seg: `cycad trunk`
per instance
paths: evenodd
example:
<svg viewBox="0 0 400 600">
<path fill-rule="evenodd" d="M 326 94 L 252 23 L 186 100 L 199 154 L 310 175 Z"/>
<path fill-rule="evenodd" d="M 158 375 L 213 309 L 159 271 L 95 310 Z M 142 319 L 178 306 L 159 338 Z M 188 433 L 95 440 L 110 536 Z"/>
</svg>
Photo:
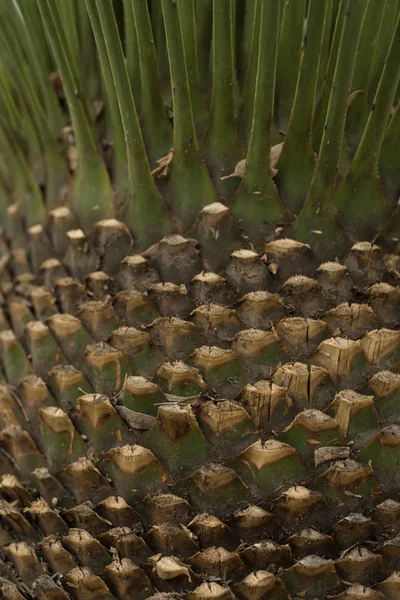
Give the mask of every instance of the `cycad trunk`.
<svg viewBox="0 0 400 600">
<path fill-rule="evenodd" d="M 177 600 L 397 599 L 400 595 L 400 502 L 400 298 L 399 217 L 398 90 L 398 0 L 350 0 L 332 1 L 212 0 L 3 0 L 0 11 L 0 218 L 0 598 L 7 600 Z M 373 56 L 362 56 L 372 35 Z M 365 110 L 372 97 L 376 99 L 368 119 Z"/>
</svg>

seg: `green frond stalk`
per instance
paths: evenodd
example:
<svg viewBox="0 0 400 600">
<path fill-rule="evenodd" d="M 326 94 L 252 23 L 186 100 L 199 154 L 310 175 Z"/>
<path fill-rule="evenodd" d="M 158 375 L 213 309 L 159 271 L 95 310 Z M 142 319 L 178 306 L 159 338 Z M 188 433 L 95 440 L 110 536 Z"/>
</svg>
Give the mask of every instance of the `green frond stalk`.
<svg viewBox="0 0 400 600">
<path fill-rule="evenodd" d="M 388 6 L 388 2 L 377 0 L 369 0 L 366 8 L 365 17 L 362 25 L 351 87 L 351 93 L 355 94 L 348 109 L 346 120 L 345 135 L 352 155 L 355 155 L 359 143 L 368 118 L 369 107 L 368 88 L 373 61 L 371 61 L 371 49 L 374 56 L 377 51 L 377 46 L 381 24 L 385 12 L 392 12 Z"/>
<path fill-rule="evenodd" d="M 12 20 L 2 23 L 3 42 L 7 49 L 7 64 L 12 70 L 12 75 L 16 77 L 21 96 L 24 103 L 24 108 L 32 118 L 36 136 L 40 141 L 40 145 L 45 167 L 45 176 L 46 204 L 47 210 L 59 205 L 61 192 L 65 193 L 66 187 L 69 182 L 69 175 L 66 162 L 62 152 L 61 146 L 54 136 L 50 126 L 49 121 L 39 97 L 37 88 L 26 58 L 18 41 L 17 32 L 12 29 Z"/>
<path fill-rule="evenodd" d="M 233 27 L 234 17 L 232 0 L 214 0 L 213 7 L 213 35 L 212 46 L 213 68 L 213 89 L 212 93 L 210 123 L 201 151 L 205 157 L 210 173 L 220 197 L 225 200 L 231 196 L 238 185 L 238 178 L 221 179 L 231 173 L 238 161 L 242 159 L 245 153 L 240 140 L 236 125 L 234 101 L 234 68 L 233 45 Z"/>
<path fill-rule="evenodd" d="M 335 192 L 335 188 L 340 152 L 342 145 L 347 107 L 348 90 L 351 81 L 359 34 L 367 0 L 353 0 L 342 9 L 344 16 L 344 22 L 341 34 L 335 71 L 332 81 L 330 97 L 317 164 L 307 197 L 298 218 L 293 224 L 292 232 L 295 239 L 302 241 L 312 240 L 315 248 L 321 259 L 331 255 L 333 247 L 346 247 L 346 242 L 341 233 L 333 200 Z"/>
<path fill-rule="evenodd" d="M 394 0 L 0 0 L 0 598 L 6 600 L 234 600 L 362 600 L 400 599 L 400 285 L 400 1 Z"/>
<path fill-rule="evenodd" d="M 124 18 L 124 23 L 125 27 L 124 34 L 124 46 L 128 75 L 137 110 L 140 114 L 141 104 L 141 86 L 140 65 L 138 45 L 137 34 L 131 0 L 123 0 Z"/>
<path fill-rule="evenodd" d="M 215 194 L 206 168 L 199 155 L 198 147 L 188 83 L 186 64 L 178 5 L 169 0 L 161 0 L 164 19 L 169 62 L 170 66 L 174 122 L 173 147 L 173 160 L 168 179 L 168 201 L 174 212 L 179 229 L 187 230 L 193 224 L 197 215 L 201 208 L 215 199 Z"/>
<path fill-rule="evenodd" d="M 240 227 L 253 239 L 257 246 L 274 234 L 275 228 L 286 221 L 285 212 L 279 198 L 278 192 L 270 174 L 270 159 L 271 135 L 273 120 L 274 88 L 276 65 L 278 33 L 279 5 L 272 0 L 261 1 L 258 61 L 251 134 L 249 142 L 245 175 L 231 205 L 232 212 L 239 222 Z"/>
<path fill-rule="evenodd" d="M 326 31 L 330 25 L 326 18 L 326 3 L 315 0 L 311 0 L 309 5 L 306 30 L 304 37 L 300 69 L 293 106 L 281 155 L 276 166 L 278 172 L 276 179 L 282 200 L 289 211 L 294 215 L 298 214 L 302 207 L 308 192 L 315 168 L 316 158 L 312 148 L 312 129 L 320 53 L 322 41 Z"/>
<path fill-rule="evenodd" d="M 258 61 L 260 17 L 260 3 L 252 0 L 252 10 L 246 12 L 246 17 L 249 12 L 252 16 L 251 45 L 247 37 L 249 34 L 248 29 L 249 25 L 246 21 L 245 37 L 243 41 L 246 45 L 250 45 L 248 52 L 248 59 L 245 64 L 246 68 L 245 77 L 245 83 L 242 92 L 242 97 L 238 117 L 238 121 L 240 125 L 241 131 L 247 146 L 250 138 L 253 114 L 253 101 L 255 93 L 255 89 Z"/>
<path fill-rule="evenodd" d="M 21 203 L 24 216 L 28 226 L 44 223 L 46 213 L 42 194 L 32 166 L 24 154 L 24 141 L 18 133 L 20 114 L 12 93 L 12 88 L 2 72 L 0 70 L 0 79 L 2 91 L 2 97 L 0 105 L 2 106 L 1 124 L 2 128 L 2 137 L 1 144 L 3 148 L 8 150 L 13 155 L 12 162 L 14 167 L 13 177 L 18 178 L 21 172 L 23 184 L 22 187 L 23 191 L 23 195 L 18 199 Z M 31 136 L 35 136 L 35 132 L 30 128 Z M 28 137 L 28 144 L 32 141 L 33 137 Z"/>
<path fill-rule="evenodd" d="M 181 29 L 183 46 L 185 55 L 185 61 L 189 91 L 194 122 L 198 139 L 203 137 L 208 121 L 208 111 L 201 94 L 200 87 L 196 26 L 195 0 L 177 0 L 177 5 Z"/>
<path fill-rule="evenodd" d="M 370 70 L 367 92 L 367 99 L 369 103 L 373 102 L 385 62 L 397 21 L 398 13 L 400 5 L 399 0 L 387 1 L 379 30 L 379 34 L 376 43 L 372 62 Z"/>
<path fill-rule="evenodd" d="M 172 224 L 162 200 L 158 193 L 152 178 L 145 150 L 122 50 L 112 5 L 110 1 L 85 0 L 89 11 L 95 4 L 105 43 L 106 49 L 112 73 L 116 96 L 118 101 L 125 137 L 130 183 L 130 188 L 127 200 L 122 210 L 126 223 L 134 234 L 140 247 L 146 247 L 155 241 L 162 233 L 166 234 L 171 232 Z"/>
<path fill-rule="evenodd" d="M 400 159 L 396 150 L 399 146 L 400 142 L 400 103 L 398 103 L 394 113 L 386 130 L 384 140 L 381 148 L 379 160 L 379 172 L 385 196 L 390 205 L 396 206 L 400 188 Z"/>
<path fill-rule="evenodd" d="M 9 6 L 8 17 L 9 23 L 14 25 L 19 45 L 23 46 L 25 51 L 26 61 L 32 71 L 40 100 L 43 104 L 47 117 L 48 123 L 54 137 L 58 136 L 62 128 L 65 124 L 65 118 L 62 114 L 56 95 L 53 92 L 49 75 L 52 66 L 47 43 L 43 24 L 36 3 L 28 0 L 16 0 L 16 2 Z"/>
<path fill-rule="evenodd" d="M 326 25 L 322 41 L 320 55 L 319 66 L 317 78 L 317 99 L 319 99 L 321 90 L 323 89 L 329 57 L 331 45 L 332 26 L 332 22 L 334 18 L 334 13 L 333 9 L 335 0 L 326 0 Z"/>
<path fill-rule="evenodd" d="M 244 21 L 242 31 L 242 40 L 241 40 L 238 66 L 240 73 L 240 78 L 244 84 L 247 73 L 248 67 L 253 50 L 254 26 L 257 21 L 255 17 L 256 0 L 249 0 L 246 3 L 246 9 L 244 15 Z M 245 90 L 246 86 L 243 84 L 243 90 Z"/>
<path fill-rule="evenodd" d="M 338 54 L 339 46 L 345 20 L 345 13 L 347 9 L 347 0 L 340 0 L 337 4 L 337 11 L 332 21 L 334 27 L 332 39 L 329 51 L 329 57 L 324 78 L 324 81 L 316 107 L 315 112 L 313 134 L 313 148 L 316 153 L 319 154 L 321 142 L 325 124 L 328 106 L 331 94 Z"/>
<path fill-rule="evenodd" d="M 389 51 L 366 126 L 356 154 L 347 175 L 336 196 L 336 205 L 346 227 L 355 238 L 371 239 L 381 230 L 383 221 L 388 215 L 388 205 L 382 191 L 378 173 L 379 156 L 391 110 L 394 97 L 400 78 L 400 19 L 398 19 Z M 362 203 L 362 211 L 357 210 L 357 202 Z"/>
<path fill-rule="evenodd" d="M 140 66 L 141 97 L 140 101 L 142 130 L 149 158 L 152 163 L 156 160 L 166 155 L 172 146 L 172 128 L 169 122 L 163 100 L 155 47 L 147 2 L 143 0 L 130 0 L 135 23 L 135 27 L 138 50 L 138 58 Z"/>
<path fill-rule="evenodd" d="M 113 182 L 119 203 L 123 206 L 128 200 L 130 187 L 129 174 L 127 155 L 127 149 L 123 125 L 119 108 L 118 100 L 112 74 L 112 69 L 107 52 L 105 41 L 98 15 L 93 3 L 88 3 L 86 7 L 98 49 L 99 58 L 105 95 L 106 109 L 109 113 L 113 146 L 113 161 L 112 168 Z"/>
<path fill-rule="evenodd" d="M 76 0 L 57 0 L 56 2 L 62 23 L 63 23 L 65 34 L 68 45 L 71 58 L 74 64 L 78 64 L 78 61 L 80 52 L 80 48 L 78 32 L 77 5 Z"/>
<path fill-rule="evenodd" d="M 92 103 L 99 97 L 100 91 L 100 72 L 98 56 L 97 57 L 94 35 L 86 8 L 85 2 L 79 0 L 75 0 L 75 8 L 77 32 L 76 32 L 79 56 L 79 69 L 80 79 L 85 90 L 87 96 Z"/>
<path fill-rule="evenodd" d="M 70 204 L 73 211 L 77 216 L 81 225 L 86 231 L 90 231 L 96 221 L 112 216 L 114 212 L 112 187 L 102 158 L 99 151 L 93 124 L 90 119 L 90 110 L 81 85 L 77 71 L 77 67 L 72 60 L 54 0 L 36 0 L 45 26 L 46 30 L 61 76 L 70 112 L 79 155 L 79 163 L 70 190 Z"/>
<path fill-rule="evenodd" d="M 275 118 L 279 129 L 286 132 L 295 93 L 301 54 L 301 46 L 304 35 L 304 27 L 306 0 L 284 0 L 283 5 L 283 11 L 278 50 L 275 90 Z"/>
</svg>

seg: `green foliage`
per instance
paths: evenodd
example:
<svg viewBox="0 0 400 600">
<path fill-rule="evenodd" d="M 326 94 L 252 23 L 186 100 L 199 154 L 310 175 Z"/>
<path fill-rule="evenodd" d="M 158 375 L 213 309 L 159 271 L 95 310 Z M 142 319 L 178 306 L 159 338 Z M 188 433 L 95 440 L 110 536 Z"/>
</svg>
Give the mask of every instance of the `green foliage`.
<svg viewBox="0 0 400 600">
<path fill-rule="evenodd" d="M 189 232 L 201 207 L 216 200 L 229 205 L 241 228 L 259 248 L 267 239 L 290 234 L 302 241 L 316 241 L 322 255 L 335 249 L 344 250 L 352 240 L 341 232 L 368 239 L 378 234 L 384 236 L 388 218 L 392 234 L 399 230 L 397 203 L 400 190 L 400 160 L 398 152 L 400 121 L 398 103 L 398 0 L 349 0 L 318 2 L 259 0 L 243 0 L 239 7 L 233 0 L 84 0 L 3 0 L 0 9 L 0 74 L 4 92 L 1 98 L 0 143 L 1 216 L 5 221 L 8 203 L 19 203 L 28 225 L 46 222 L 46 211 L 66 201 L 87 233 L 99 219 L 115 216 L 124 220 L 142 249 L 171 231 Z M 276 174 L 270 171 L 270 147 L 284 140 Z M 72 138 L 76 143 L 77 168 L 67 160 Z M 224 180 L 244 158 L 244 168 L 239 175 Z M 73 127 L 67 143 L 61 134 L 65 125 Z M 362 214 L 363 226 L 357 225 Z"/>
</svg>

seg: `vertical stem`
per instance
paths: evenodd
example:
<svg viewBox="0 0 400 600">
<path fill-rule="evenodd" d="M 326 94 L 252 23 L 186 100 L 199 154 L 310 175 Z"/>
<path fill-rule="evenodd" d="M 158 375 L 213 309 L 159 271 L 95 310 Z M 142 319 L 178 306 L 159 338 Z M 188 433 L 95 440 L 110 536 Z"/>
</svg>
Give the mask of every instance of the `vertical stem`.
<svg viewBox="0 0 400 600">
<path fill-rule="evenodd" d="M 224 144 L 229 145 L 225 138 L 236 130 L 234 110 L 233 82 L 234 76 L 234 68 L 232 50 L 233 46 L 232 33 L 233 23 L 232 0 L 214 0 L 213 5 L 213 87 L 211 109 L 211 123 L 210 128 L 211 136 L 215 139 L 214 144 L 220 146 Z"/>
<path fill-rule="evenodd" d="M 325 32 L 329 28 L 330 22 L 325 20 L 327 4 L 318 0 L 310 0 L 307 23 L 307 28 L 303 44 L 303 53 L 298 81 L 290 120 L 281 155 L 277 165 L 278 173 L 276 179 L 281 198 L 292 214 L 298 214 L 307 195 L 315 167 L 315 161 L 311 145 L 311 136 L 321 43 Z"/>
<path fill-rule="evenodd" d="M 235 165 L 244 155 L 244 150 L 241 145 L 236 125 L 234 105 L 234 64 L 232 36 L 233 20 L 234 20 L 232 0 L 214 0 L 213 7 L 213 87 L 211 109 L 211 120 L 202 151 L 205 157 L 217 189 L 222 197 L 229 197 L 237 186 L 239 182 L 233 178 L 226 181 L 221 181 L 222 176 L 233 171 Z"/>
<path fill-rule="evenodd" d="M 8 193 L 8 190 L 6 184 L 3 179 L 1 173 L 0 175 L 0 223 L 5 224 L 6 224 L 7 220 Z"/>
<path fill-rule="evenodd" d="M 3 131 L 2 136 L 3 138 L 2 143 L 13 155 L 13 162 L 16 168 L 15 172 L 17 176 L 23 183 L 23 199 L 22 197 L 23 212 L 27 227 L 37 224 L 44 224 L 46 219 L 46 212 L 41 192 L 37 182 L 33 176 L 32 170 L 16 140 L 15 131 L 9 130 L 4 120 L 4 115 L 0 120 L 0 124 Z M 4 85 L 2 90 L 4 93 Z"/>
<path fill-rule="evenodd" d="M 71 208 L 78 217 L 84 229 L 89 230 L 97 220 L 111 216 L 114 212 L 112 190 L 106 170 L 96 142 L 94 127 L 89 117 L 90 111 L 79 82 L 77 71 L 77 67 L 73 62 L 54 1 L 48 0 L 36 0 L 39 8 L 62 79 L 77 142 L 79 157 L 79 163 L 74 179 L 70 197 Z"/>
<path fill-rule="evenodd" d="M 123 0 L 125 32 L 125 54 L 129 79 L 137 110 L 140 114 L 141 106 L 141 81 L 138 43 L 137 38 L 137 34 L 131 0 Z"/>
<path fill-rule="evenodd" d="M 245 180 L 255 185 L 265 178 L 263 173 L 267 172 L 269 179 L 270 144 L 273 115 L 278 33 L 278 19 L 279 11 L 274 0 L 259 0 L 261 4 L 258 61 L 252 125 L 247 161 L 246 175 Z"/>
<path fill-rule="evenodd" d="M 30 59 L 29 64 L 35 76 L 35 82 L 42 101 L 44 105 L 50 126 L 55 137 L 59 134 L 64 124 L 64 118 L 61 112 L 56 95 L 53 90 L 48 76 L 50 68 L 46 41 L 45 37 L 37 34 L 38 30 L 36 21 L 31 15 L 36 13 L 37 8 L 34 2 L 27 2 L 24 0 L 16 0 L 16 2 L 10 5 L 10 9 L 15 8 L 12 15 L 11 11 L 9 17 L 18 29 L 19 42 L 23 44 Z M 39 14 L 39 32 L 42 28 Z M 31 23 L 29 27 L 27 23 Z"/>
<path fill-rule="evenodd" d="M 275 118 L 279 128 L 284 131 L 286 131 L 289 119 L 296 87 L 301 53 L 301 42 L 303 34 L 305 11 L 305 0 L 285 0 L 284 5 L 283 19 L 281 29 L 277 62 L 275 100 Z"/>
<path fill-rule="evenodd" d="M 246 66 L 247 72 L 242 94 L 242 99 L 238 117 L 242 133 L 244 136 L 246 145 L 248 145 L 251 130 L 253 113 L 253 101 L 255 93 L 255 89 L 258 61 L 259 34 L 260 20 L 260 4 L 254 0 L 250 0 L 250 11 L 246 11 L 246 20 L 249 18 L 247 14 L 251 14 L 253 18 L 252 26 L 252 33 L 251 48 Z M 253 3 L 255 8 L 251 9 Z"/>
<path fill-rule="evenodd" d="M 379 174 L 382 180 L 385 196 L 388 201 L 391 205 L 396 206 L 400 193 L 400 156 L 398 149 L 400 146 L 400 102 L 398 102 L 395 113 L 392 118 L 386 132 L 379 159 Z"/>
<path fill-rule="evenodd" d="M 171 98 L 170 79 L 170 74 L 167 49 L 163 13 L 160 0 L 149 0 L 150 13 L 155 42 L 158 65 L 162 86 L 163 94 L 166 101 L 170 102 Z"/>
<path fill-rule="evenodd" d="M 198 62 L 195 10 L 194 0 L 177 0 L 177 4 L 181 28 L 183 45 L 184 49 L 188 83 L 194 122 L 196 127 L 196 131 L 199 137 L 202 135 L 207 124 L 208 118 L 206 107 L 200 92 L 200 84 Z"/>
<path fill-rule="evenodd" d="M 347 0 L 340 0 L 338 11 L 335 22 L 333 37 L 330 50 L 324 84 L 315 111 L 313 131 L 313 148 L 315 152 L 319 153 L 321 141 L 324 129 L 324 125 L 334 77 L 340 40 L 343 29 L 343 25 L 347 4 Z"/>
<path fill-rule="evenodd" d="M 124 130 L 128 162 L 128 168 L 131 185 L 130 196 L 124 209 L 125 219 L 127 224 L 136 236 L 141 247 L 145 247 L 171 231 L 172 225 L 155 186 L 152 178 L 142 137 L 122 49 L 112 5 L 110 0 L 86 0 L 87 6 L 91 8 L 95 3 L 104 38 Z"/>
<path fill-rule="evenodd" d="M 396 25 L 399 6 L 399 0 L 389 0 L 383 15 L 379 31 L 379 35 L 375 47 L 372 64 L 370 70 L 367 92 L 367 101 L 372 102 L 375 95 L 389 47 L 390 42 Z"/>
<path fill-rule="evenodd" d="M 382 17 L 387 9 L 387 4 L 386 0 L 368 0 L 365 16 L 362 25 L 351 87 L 352 92 L 360 91 L 353 100 L 348 110 L 347 114 L 345 132 L 346 130 L 346 139 L 353 155 L 355 154 L 363 132 L 368 116 L 368 106 L 367 91 L 370 74 L 373 62 L 371 58 L 375 53 Z"/>
<path fill-rule="evenodd" d="M 97 12 L 92 2 L 87 3 L 87 10 L 97 47 L 106 95 L 106 106 L 110 113 L 113 132 L 113 152 L 114 162 L 113 179 L 119 198 L 120 204 L 124 204 L 128 201 L 129 187 L 129 176 L 127 164 L 127 151 L 124 130 L 118 103 L 118 99 L 113 81 L 112 68 L 108 57 L 106 45 Z"/>
<path fill-rule="evenodd" d="M 170 201 L 181 228 L 186 229 L 192 225 L 198 213 L 204 205 L 214 201 L 215 195 L 208 174 L 199 157 L 190 96 L 180 19 L 177 4 L 171 0 L 161 0 L 162 4 L 170 69 L 173 103 L 174 125 L 174 156 L 170 179 L 171 190 Z"/>
<path fill-rule="evenodd" d="M 82 58 L 79 60 L 80 70 L 79 70 L 81 79 L 84 83 L 86 93 L 89 99 L 96 99 L 101 91 L 99 85 L 99 70 L 98 59 L 96 51 L 96 46 L 91 28 L 90 22 L 85 4 L 82 0 L 75 0 L 76 3 L 78 30 L 79 56 Z"/>
<path fill-rule="evenodd" d="M 386 58 L 376 94 L 370 110 L 369 116 L 358 150 L 352 165 L 352 170 L 366 169 L 369 172 L 377 174 L 377 165 L 380 152 L 391 110 L 394 96 L 399 82 L 400 74 L 400 20 L 397 18 L 397 25 L 391 43 L 388 54 Z"/>
<path fill-rule="evenodd" d="M 348 91 L 352 77 L 356 51 L 360 29 L 365 10 L 366 0 L 346 0 L 346 5 L 344 9 L 344 18 L 328 108 L 317 165 L 314 174 L 306 201 L 293 227 L 293 233 L 296 239 L 310 241 L 310 232 L 314 232 L 313 249 L 321 257 L 332 256 L 334 251 L 346 242 L 339 236 L 340 229 L 337 224 L 334 203 L 332 202 L 339 158 L 343 137 L 347 106 Z"/>
<path fill-rule="evenodd" d="M 137 36 L 141 81 L 142 133 L 148 149 L 150 160 L 155 160 L 165 155 L 171 147 L 172 139 L 171 127 L 168 121 L 161 93 L 161 85 L 158 70 L 157 60 L 150 18 L 147 4 L 147 0 L 131 0 L 131 10 L 133 11 Z"/>
<path fill-rule="evenodd" d="M 324 30 L 324 33 L 321 46 L 320 55 L 319 67 L 317 81 L 317 98 L 319 98 L 325 80 L 326 72 L 330 51 L 331 39 L 331 35 L 333 15 L 333 6 L 334 0 L 326 0 L 326 26 Z"/>
<path fill-rule="evenodd" d="M 196 21 L 197 35 L 198 57 L 199 76 L 200 86 L 202 90 L 204 90 L 209 70 L 212 30 L 212 22 L 213 0 L 203 0 L 200 2 L 196 2 Z"/>
<path fill-rule="evenodd" d="M 400 78 L 400 19 L 398 18 L 396 27 L 382 73 L 378 87 L 365 129 L 356 154 L 347 176 L 337 195 L 336 204 L 346 226 L 357 236 L 364 238 L 370 238 L 377 232 L 388 211 L 388 206 L 378 182 L 378 161 L 393 100 Z"/>
<path fill-rule="evenodd" d="M 270 152 L 273 115 L 279 15 L 280 9 L 279 4 L 273 0 L 257 0 L 260 4 L 260 24 L 258 62 L 251 133 L 247 158 L 246 172 L 232 205 L 232 212 L 240 221 L 240 225 L 258 246 L 267 240 L 266 236 L 274 235 L 274 231 L 278 223 L 285 220 L 285 214 L 270 173 Z"/>
<path fill-rule="evenodd" d="M 72 60 L 77 64 L 79 57 L 79 41 L 77 25 L 77 17 L 75 9 L 75 0 L 58 0 L 58 8 L 62 21 Z"/>
<path fill-rule="evenodd" d="M 171 84 L 173 96 L 174 124 L 174 149 L 175 153 L 185 152 L 189 139 L 191 139 L 190 147 L 197 146 L 187 74 L 183 42 L 180 27 L 177 5 L 170 0 L 162 0 L 162 4 L 171 77 Z"/>
<path fill-rule="evenodd" d="M 240 71 L 240 76 L 243 82 L 247 76 L 249 66 L 254 46 L 254 35 L 255 15 L 256 17 L 255 8 L 257 3 L 256 0 L 246 0 L 245 5 L 245 9 L 243 31 L 241 50 L 241 59 L 239 67 Z"/>
</svg>

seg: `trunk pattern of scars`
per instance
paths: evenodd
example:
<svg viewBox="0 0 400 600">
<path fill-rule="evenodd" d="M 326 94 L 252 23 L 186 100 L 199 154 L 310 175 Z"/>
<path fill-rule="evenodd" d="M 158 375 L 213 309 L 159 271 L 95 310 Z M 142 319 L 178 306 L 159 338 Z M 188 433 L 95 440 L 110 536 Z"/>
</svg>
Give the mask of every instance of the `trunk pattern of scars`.
<svg viewBox="0 0 400 600">
<path fill-rule="evenodd" d="M 109 0 L 1 0 L 0 17 L 0 600 L 398 600 L 400 596 L 400 217 L 399 0 Z"/>
<path fill-rule="evenodd" d="M 398 592 L 399 547 L 400 435 L 400 292 L 398 286 L 399 257 L 367 242 L 356 243 L 340 262 L 316 263 L 310 246 L 286 238 L 267 243 L 262 256 L 235 241 L 225 262 L 216 256 L 216 272 L 210 270 L 210 256 L 199 241 L 172 234 L 142 254 L 129 254 L 129 233 L 115 218 L 95 225 L 103 245 L 86 242 L 87 267 L 72 259 L 77 237 L 64 232 L 67 262 L 49 245 L 49 257 L 39 265 L 30 249 L 8 250 L 9 238 L 2 236 L 0 335 L 0 470 L 1 591 L 4 598 L 133 598 L 175 598 L 176 591 L 192 599 L 257 598 L 394 598 Z M 63 221 L 69 221 L 66 209 L 53 213 L 51 223 L 40 235 L 55 239 Z M 209 215 L 222 214 L 224 224 L 229 214 L 210 205 L 198 217 L 198 231 L 204 235 Z M 223 228 L 216 244 L 221 251 L 232 243 L 232 231 Z M 27 248 L 37 239 L 38 229 L 28 233 Z"/>
</svg>

